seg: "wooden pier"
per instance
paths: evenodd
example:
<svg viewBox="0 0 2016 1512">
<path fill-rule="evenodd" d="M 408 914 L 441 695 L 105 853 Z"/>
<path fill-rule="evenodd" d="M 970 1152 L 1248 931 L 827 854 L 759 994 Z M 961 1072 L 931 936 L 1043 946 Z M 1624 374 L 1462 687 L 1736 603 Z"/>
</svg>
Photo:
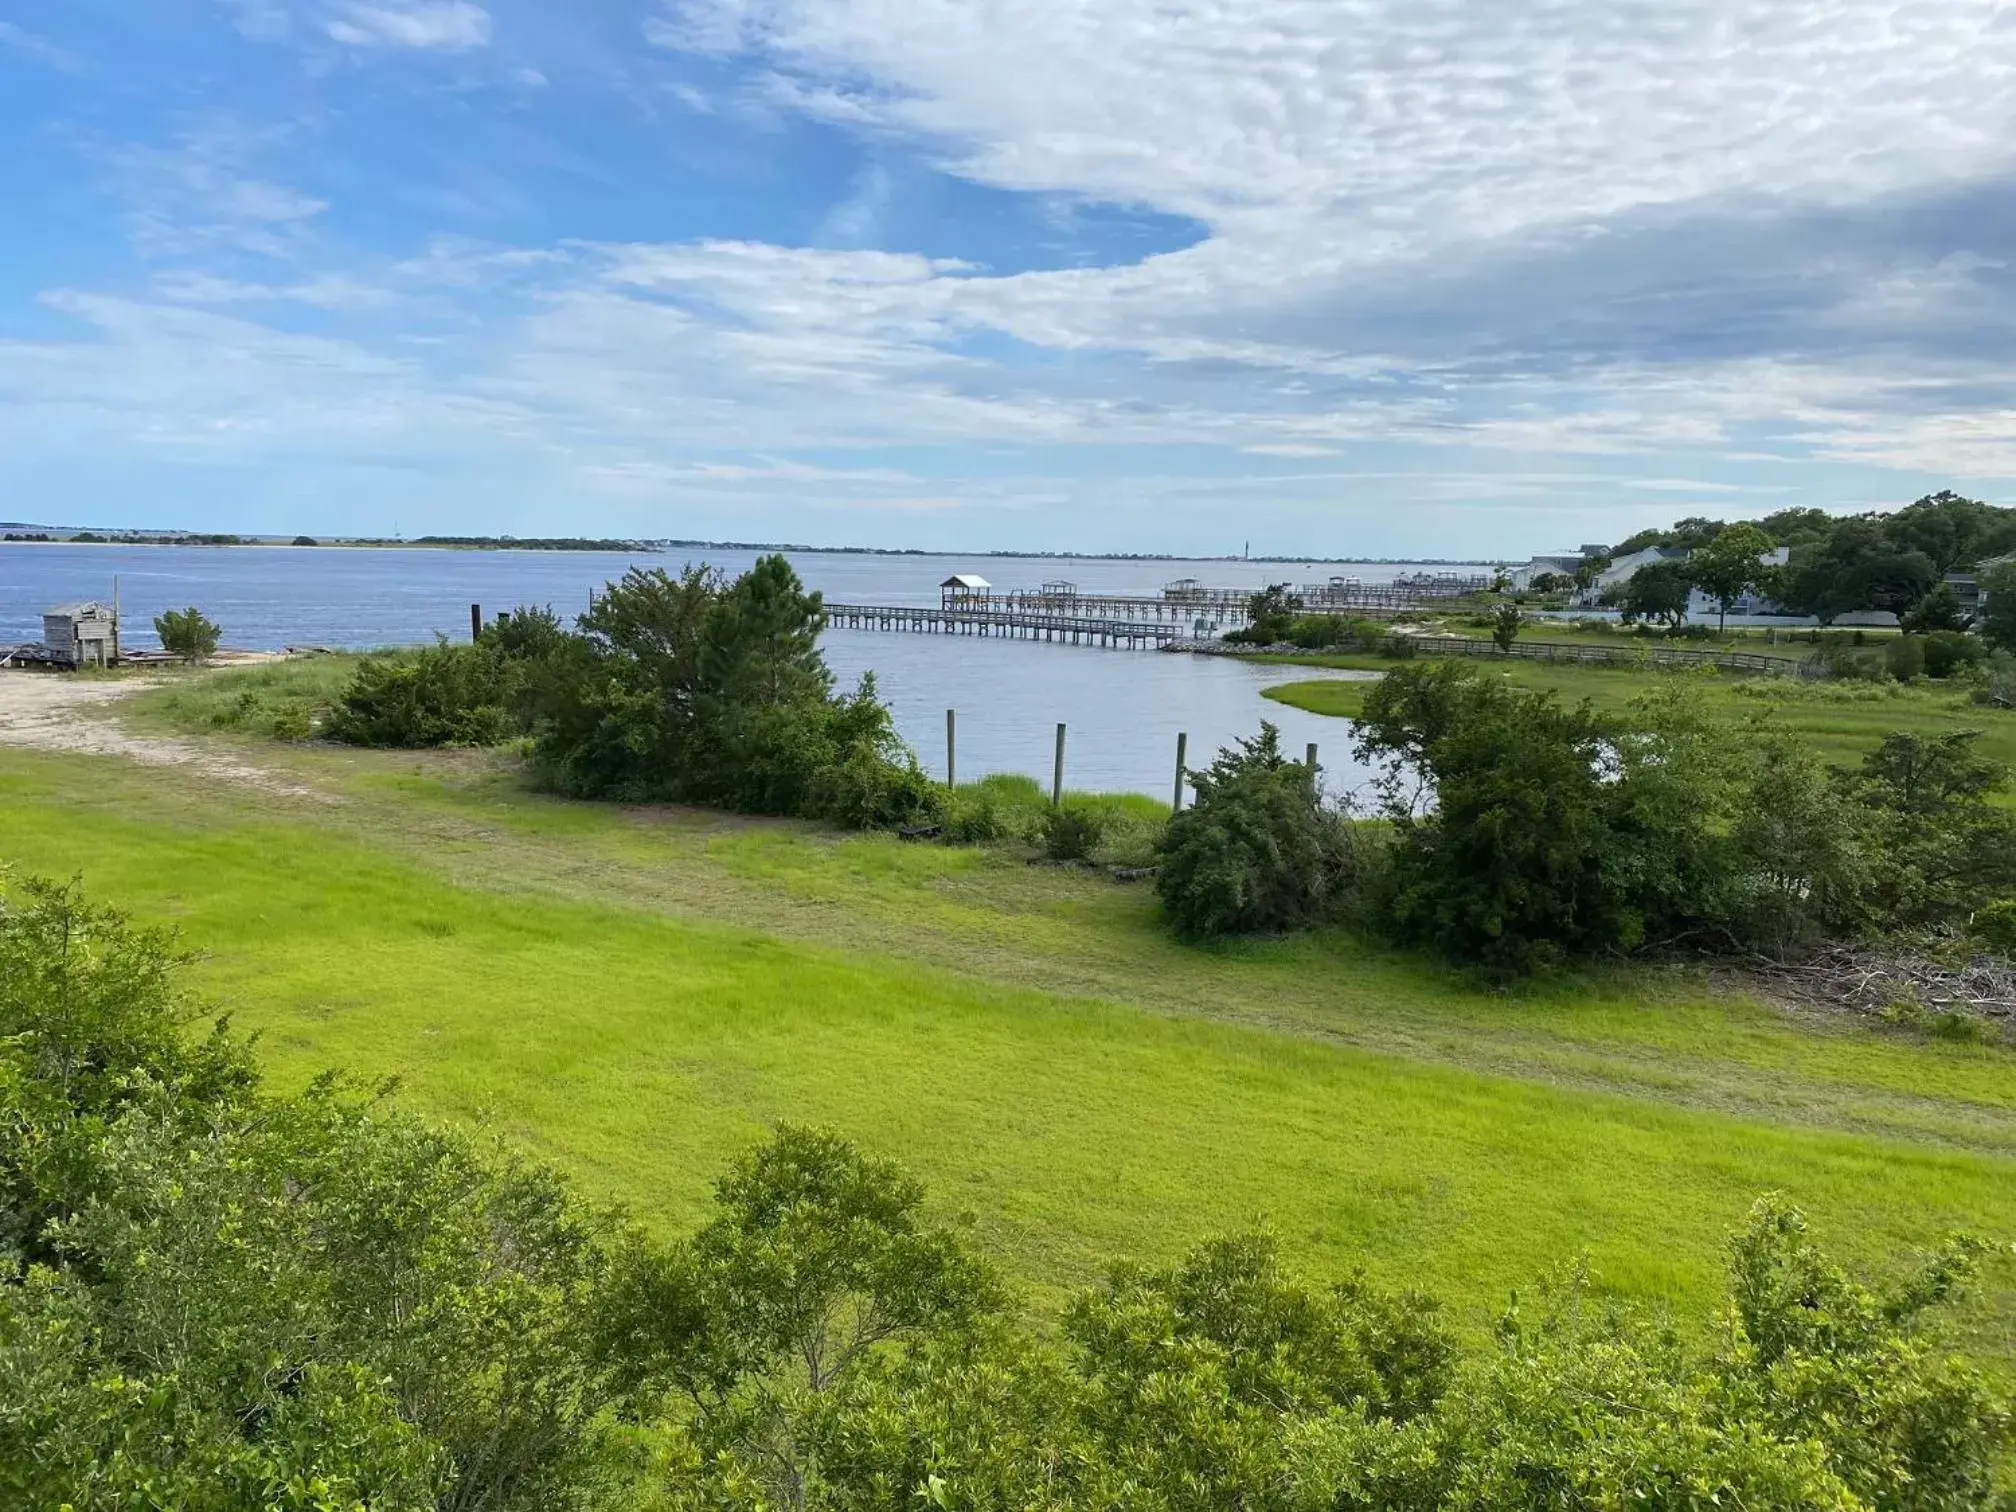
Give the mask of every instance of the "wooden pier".
<svg viewBox="0 0 2016 1512">
<path fill-rule="evenodd" d="M 1180 624 L 1139 619 L 1014 609 L 990 600 L 984 605 L 968 601 L 956 607 L 851 605 L 828 603 L 823 608 L 828 627 L 842 629 L 1004 637 L 1123 649 L 1156 649 L 1184 633 Z"/>
<path fill-rule="evenodd" d="M 1255 590 L 1205 587 L 1168 589 L 1159 595 L 1094 594 L 1059 584 L 1038 589 L 947 595 L 942 609 L 1134 621 L 1192 627 L 1200 620 L 1221 628 L 1232 628 L 1248 623 Z M 1342 581 L 1287 590 L 1293 613 L 1342 614 L 1375 618 L 1448 605 L 1453 600 L 1488 585 L 1470 580 L 1376 584 Z"/>
</svg>

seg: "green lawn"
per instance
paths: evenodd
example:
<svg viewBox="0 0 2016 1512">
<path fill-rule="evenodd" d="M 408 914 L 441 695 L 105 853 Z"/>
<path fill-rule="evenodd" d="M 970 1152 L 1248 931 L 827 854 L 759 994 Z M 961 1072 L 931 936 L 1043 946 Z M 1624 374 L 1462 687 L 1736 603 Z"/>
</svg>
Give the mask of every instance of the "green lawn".
<svg viewBox="0 0 2016 1512">
<path fill-rule="evenodd" d="M 1616 973 L 1507 998 L 1341 935 L 1202 953 L 1169 940 L 1145 891 L 992 855 L 684 811 L 567 805 L 525 792 L 509 760 L 473 752 L 406 756 L 263 744 L 244 749 L 329 798 L 325 803 L 111 759 L 0 752 L 0 855 L 24 871 L 84 876 L 95 894 L 180 927 L 203 955 L 197 984 L 253 1031 L 276 1075 L 293 1084 L 330 1065 L 400 1078 L 414 1106 L 492 1126 L 666 1227 L 690 1222 L 724 1159 L 778 1119 L 825 1122 L 910 1163 L 1046 1303 L 1116 1253 L 1161 1257 L 1201 1235 L 1266 1220 L 1313 1271 L 1337 1274 L 1359 1265 L 1442 1292 L 1477 1327 L 1510 1289 L 1586 1247 L 1606 1285 L 1702 1316 L 1717 1287 L 1720 1239 L 1761 1190 L 1789 1191 L 1848 1254 L 1873 1262 L 1957 1226 L 2016 1238 L 2016 1063 L 2006 1048 L 1922 1042 L 1843 1023 L 1797 1021 L 1682 974 Z M 1982 1355 L 2016 1368 L 2016 1274 L 2005 1262 L 1966 1317 Z"/>
<path fill-rule="evenodd" d="M 1789 678 L 1741 676 L 1708 669 L 1667 671 L 1474 658 L 1468 662 L 1525 687 L 1552 690 L 1571 702 L 1586 699 L 1602 710 L 1621 711 L 1651 688 L 1678 684 L 1695 689 L 1712 710 L 1738 720 L 1760 719 L 1808 738 L 1833 760 L 1848 761 L 1873 748 L 1889 730 L 1908 729 L 1934 734 L 1966 728 L 1983 732 L 1982 751 L 2016 768 L 2016 712 L 1972 704 L 1964 690 L 1925 683 L 1841 681 L 1806 682 Z M 1314 713 L 1352 718 L 1360 712 L 1371 683 L 1317 680 L 1288 683 L 1266 690 L 1266 697 Z M 1399 663 L 1378 656 L 1352 655 L 1270 659 L 1283 666 L 1313 665 L 1388 671 Z"/>
</svg>

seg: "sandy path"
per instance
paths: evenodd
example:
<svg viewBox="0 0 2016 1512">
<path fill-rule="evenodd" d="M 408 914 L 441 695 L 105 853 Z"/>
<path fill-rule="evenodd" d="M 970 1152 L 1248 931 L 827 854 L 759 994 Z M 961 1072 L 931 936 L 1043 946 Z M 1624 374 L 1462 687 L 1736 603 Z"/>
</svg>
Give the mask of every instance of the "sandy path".
<svg viewBox="0 0 2016 1512">
<path fill-rule="evenodd" d="M 173 737 L 134 733 L 105 713 L 107 705 L 155 683 L 141 680 L 96 681 L 36 671 L 0 670 L 0 745 L 79 754 L 123 757 L 148 765 L 189 767 L 207 776 L 258 787 L 274 793 L 327 800 L 327 795 L 236 757 Z"/>
</svg>

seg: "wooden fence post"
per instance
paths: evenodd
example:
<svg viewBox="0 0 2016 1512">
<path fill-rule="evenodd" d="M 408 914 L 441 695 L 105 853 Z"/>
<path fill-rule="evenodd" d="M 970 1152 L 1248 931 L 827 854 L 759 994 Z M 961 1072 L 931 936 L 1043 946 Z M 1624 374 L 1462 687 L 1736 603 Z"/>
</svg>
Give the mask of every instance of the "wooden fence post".
<svg viewBox="0 0 2016 1512">
<path fill-rule="evenodd" d="M 1174 791 L 1172 801 L 1172 814 L 1180 812 L 1182 808 L 1187 752 L 1187 732 L 1179 732 L 1177 737 Z"/>
<path fill-rule="evenodd" d="M 1066 738 L 1066 725 L 1061 722 L 1056 725 L 1056 730 L 1052 801 L 1054 806 L 1061 804 L 1064 777 Z"/>
<path fill-rule="evenodd" d="M 470 606 L 470 617 L 472 642 L 479 639 L 483 626 L 481 605 L 473 603 Z"/>
<path fill-rule="evenodd" d="M 947 782 L 948 790 L 956 789 L 956 711 L 948 708 L 946 712 L 947 772 Z"/>
<path fill-rule="evenodd" d="M 1318 775 L 1318 745 L 1314 742 L 1309 742 L 1306 748 L 1306 764 L 1309 784 L 1313 792 L 1316 786 Z"/>
</svg>

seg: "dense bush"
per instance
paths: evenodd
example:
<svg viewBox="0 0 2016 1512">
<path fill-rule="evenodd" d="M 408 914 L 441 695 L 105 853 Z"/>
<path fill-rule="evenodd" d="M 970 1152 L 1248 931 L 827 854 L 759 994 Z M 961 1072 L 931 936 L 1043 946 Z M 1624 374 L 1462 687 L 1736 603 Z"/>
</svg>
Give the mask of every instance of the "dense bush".
<svg viewBox="0 0 2016 1512">
<path fill-rule="evenodd" d="M 371 656 L 359 665 L 352 681 L 332 709 L 324 729 L 328 737 L 354 745 L 387 748 L 413 748 L 493 745 L 506 737 L 512 727 L 509 686 L 503 658 L 483 645 L 459 645 L 440 640 L 433 647 Z"/>
<path fill-rule="evenodd" d="M 577 1507 L 603 1478 L 600 1416 L 613 1397 L 597 1343 L 595 1303 L 612 1263 L 614 1230 L 581 1208 L 556 1178 L 323 1083 L 297 1099 L 263 1093 L 243 1045 L 219 1029 L 188 1040 L 169 942 L 84 903 L 73 890 L 33 884 L 13 890 L 0 913 L 0 1304 L 0 1503 L 13 1507 L 500 1509 Z"/>
<path fill-rule="evenodd" d="M 528 696 L 537 767 L 551 785 L 577 796 L 702 802 L 745 812 L 823 818 L 854 826 L 906 824 L 936 818 L 944 799 L 900 741 L 869 677 L 851 694 L 837 695 L 817 643 L 824 621 L 819 595 L 806 592 L 784 558 L 773 555 L 730 584 L 699 568 L 675 578 L 662 571 L 634 570 L 605 590 L 579 622 L 579 632 L 544 655 Z"/>
<path fill-rule="evenodd" d="M 783 557 L 767 557 L 731 584 L 701 567 L 679 575 L 635 569 L 600 593 L 570 633 L 548 609 L 520 608 L 484 627 L 475 643 L 375 656 L 361 665 L 327 721 L 327 734 L 355 744 L 399 748 L 493 744 L 516 735 L 531 736 L 535 768 L 546 784 L 571 795 L 632 801 L 662 799 L 712 804 L 742 812 L 822 818 L 853 827 L 893 826 L 937 817 L 944 799 L 900 741 L 869 677 L 851 694 L 837 695 L 816 643 L 824 622 L 818 595 L 806 593 Z"/>
<path fill-rule="evenodd" d="M 1209 769 L 1190 773 L 1195 800 L 1171 819 L 1159 843 L 1162 866 L 1156 886 L 1177 932 L 1191 938 L 1287 930 L 1337 916 L 1364 864 L 1364 852 L 1343 816 L 1322 804 L 1315 772 L 1282 756 L 1276 727 L 1264 723 L 1259 735 L 1219 754 Z"/>
<path fill-rule="evenodd" d="M 1891 735 L 1853 771 L 1838 771 L 1792 740 L 1705 720 L 1682 694 L 1643 702 L 1627 716 L 1603 716 L 1447 663 L 1392 672 L 1366 700 L 1359 754 L 1381 765 L 1380 799 L 1394 836 L 1378 918 L 1401 939 L 1426 944 L 1458 962 L 1518 973 L 1583 955 L 1691 939 L 1783 951 L 1824 938 L 1866 938 L 1959 927 L 1976 908 L 2016 887 L 2016 816 L 1991 801 L 2008 775 L 1974 751 L 1975 735 Z"/>
<path fill-rule="evenodd" d="M 1933 1332 L 1932 1319 L 1967 1283 L 1982 1246 L 1955 1238 L 1880 1291 L 1856 1282 L 1817 1250 L 1796 1210 L 1766 1199 L 1731 1242 L 1726 1313 L 1701 1342 L 1600 1298 L 1577 1272 L 1516 1300 L 1488 1346 L 1464 1349 L 1430 1298 L 1353 1279 L 1323 1287 L 1296 1277 L 1264 1233 L 1207 1242 L 1171 1265 L 1116 1264 L 1049 1328 L 1033 1325 L 961 1226 L 938 1221 L 915 1179 L 826 1132 L 786 1127 L 731 1166 L 699 1230 L 665 1245 L 584 1208 L 557 1177 L 323 1082 L 297 1098 L 264 1091 L 243 1045 L 222 1029 L 187 1035 L 171 945 L 59 887 L 25 885 L 0 907 L 0 1466 L 0 1505 L 98 1512 L 170 1507 L 198 1512 L 523 1512 L 644 1505 L 736 1512 L 880 1512 L 907 1506 L 1087 1512 L 1477 1512 L 1600 1512 L 1627 1507 L 1926 1512 L 2010 1506 L 1995 1469 L 2014 1446 L 2008 1403 Z M 655 1452 L 627 1451 L 623 1423 L 643 1425 Z"/>
<path fill-rule="evenodd" d="M 1041 822 L 1041 834 L 1045 855 L 1053 861 L 1078 861 L 1090 859 L 1104 838 L 1106 827 L 1106 814 L 1099 808 L 1081 801 L 1069 800 L 1046 809 Z"/>
</svg>

